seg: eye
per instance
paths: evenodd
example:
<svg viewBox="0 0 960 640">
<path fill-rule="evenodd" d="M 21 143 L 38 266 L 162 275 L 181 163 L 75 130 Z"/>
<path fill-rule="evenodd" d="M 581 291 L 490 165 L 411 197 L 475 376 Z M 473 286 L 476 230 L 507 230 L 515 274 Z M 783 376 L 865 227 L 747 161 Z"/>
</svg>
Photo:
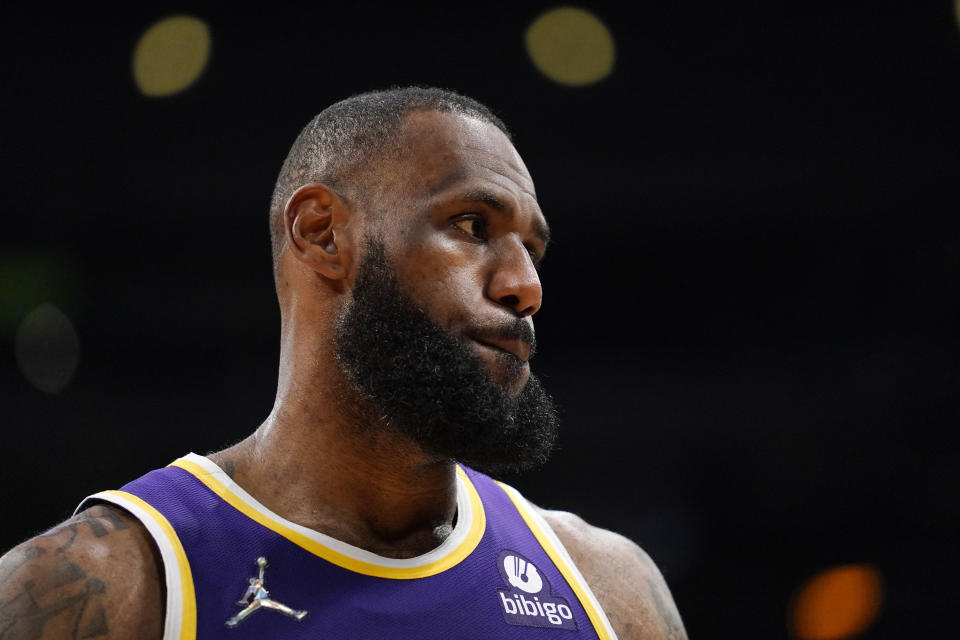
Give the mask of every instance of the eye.
<svg viewBox="0 0 960 640">
<path fill-rule="evenodd" d="M 535 269 L 539 272 L 541 268 L 544 256 L 538 253 L 534 248 L 530 247 L 526 247 L 528 251 L 530 258 Z"/>
<path fill-rule="evenodd" d="M 485 219 L 476 215 L 472 215 L 468 217 L 463 217 L 453 221 L 454 226 L 471 236 L 479 240 L 485 240 L 488 238 L 487 231 L 487 224 Z"/>
</svg>

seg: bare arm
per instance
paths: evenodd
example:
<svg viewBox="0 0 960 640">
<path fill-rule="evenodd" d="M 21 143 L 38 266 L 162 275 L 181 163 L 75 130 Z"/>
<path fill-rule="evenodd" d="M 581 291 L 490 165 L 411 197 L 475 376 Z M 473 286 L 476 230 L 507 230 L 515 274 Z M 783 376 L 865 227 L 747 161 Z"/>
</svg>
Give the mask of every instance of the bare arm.
<svg viewBox="0 0 960 640">
<path fill-rule="evenodd" d="M 566 548 L 600 603 L 620 640 L 686 640 L 687 635 L 672 597 L 662 575 L 648 555 L 632 541 L 616 533 L 589 525 L 576 515 L 566 512 L 540 510 L 542 514 Z"/>
<path fill-rule="evenodd" d="M 135 638 L 147 640 L 160 640 L 163 631 L 164 597 L 161 563 L 151 538 L 139 522 L 124 511 L 105 505 L 98 505 L 84 511 L 47 532 L 19 545 L 0 559 L 0 640 L 52 640 L 94 638 Z"/>
</svg>

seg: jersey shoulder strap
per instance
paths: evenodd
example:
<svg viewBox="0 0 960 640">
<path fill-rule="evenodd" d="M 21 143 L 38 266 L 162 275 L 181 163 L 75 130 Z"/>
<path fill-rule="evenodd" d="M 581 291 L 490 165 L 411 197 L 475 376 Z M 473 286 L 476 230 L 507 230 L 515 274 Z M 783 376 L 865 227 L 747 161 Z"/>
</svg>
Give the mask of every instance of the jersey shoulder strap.
<svg viewBox="0 0 960 640">
<path fill-rule="evenodd" d="M 108 503 L 127 511 L 141 522 L 151 536 L 159 551 L 163 566 L 166 597 L 163 640 L 195 640 L 197 611 L 193 575 L 184 547 L 177 532 L 166 517 L 150 503 L 134 493 L 124 490 L 107 490 L 88 496 L 77 506 L 76 513 L 96 503 Z M 137 480 L 149 484 L 166 484 L 167 476 L 171 475 L 168 467 L 152 471 Z"/>
<path fill-rule="evenodd" d="M 617 636 L 606 615 L 586 580 L 573 561 L 565 547 L 537 507 L 530 502 L 515 488 L 505 483 L 493 480 L 473 470 L 467 471 L 479 491 L 492 520 L 503 522 L 509 519 L 502 513 L 498 515 L 492 507 L 495 502 L 491 493 L 505 494 L 513 508 L 556 570 L 573 593 L 589 619 L 594 631 L 601 640 L 616 640 Z"/>
</svg>

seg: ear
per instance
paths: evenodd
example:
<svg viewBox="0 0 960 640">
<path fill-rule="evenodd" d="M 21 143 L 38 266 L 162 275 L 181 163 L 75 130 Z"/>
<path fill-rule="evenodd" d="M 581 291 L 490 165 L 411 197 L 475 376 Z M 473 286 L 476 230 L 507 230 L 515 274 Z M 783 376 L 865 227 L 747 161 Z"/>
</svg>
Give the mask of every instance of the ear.
<svg viewBox="0 0 960 640">
<path fill-rule="evenodd" d="M 345 278 L 352 258 L 352 246 L 346 229 L 353 215 L 344 200 L 326 185 L 315 183 L 310 183 L 299 188 L 289 199 L 284 210 L 284 217 L 288 244 L 294 256 L 302 263 L 330 280 L 341 280 Z"/>
</svg>

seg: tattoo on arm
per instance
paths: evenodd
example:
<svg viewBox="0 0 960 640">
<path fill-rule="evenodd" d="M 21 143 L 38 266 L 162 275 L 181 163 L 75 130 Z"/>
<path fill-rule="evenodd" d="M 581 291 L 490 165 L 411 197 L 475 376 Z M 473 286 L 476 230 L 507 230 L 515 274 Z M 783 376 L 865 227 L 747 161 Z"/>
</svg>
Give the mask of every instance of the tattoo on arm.
<svg viewBox="0 0 960 640">
<path fill-rule="evenodd" d="M 9 566 L 0 566 L 0 587 L 22 566 L 47 552 L 44 549 L 32 546 L 23 550 L 14 558 L 9 561 Z"/>
<path fill-rule="evenodd" d="M 129 527 L 114 510 L 97 505 L 79 514 L 65 523 L 37 536 L 37 538 L 55 537 L 66 531 L 71 534 L 64 543 L 56 549 L 57 553 L 62 553 L 71 547 L 74 543 L 78 534 L 78 530 L 81 525 L 87 525 L 96 537 L 100 538 L 109 534 L 110 530 L 104 520 L 112 526 L 114 530 L 124 530 Z"/>
<path fill-rule="evenodd" d="M 50 576 L 39 584 L 31 580 L 25 581 L 20 590 L 11 597 L 0 600 L 0 640 L 30 640 L 42 637 L 44 626 L 52 619 L 63 614 L 70 617 L 71 638 L 93 638 L 107 634 L 105 610 L 102 606 L 93 608 L 97 610 L 86 616 L 91 599 L 105 592 L 105 583 L 97 578 L 89 577 L 83 569 L 66 559 L 58 558 Z"/>
<path fill-rule="evenodd" d="M 103 637 L 109 634 L 105 607 L 101 596 L 107 591 L 107 584 L 102 580 L 89 574 L 66 554 L 78 537 L 80 527 L 86 525 L 97 539 L 130 527 L 115 511 L 97 505 L 63 524 L 35 538 L 41 545 L 46 538 L 58 543 L 57 535 L 66 539 L 50 553 L 45 547 L 34 544 L 21 548 L 0 567 L 0 640 L 36 640 L 42 637 L 45 626 L 54 619 L 76 640 Z M 45 563 L 40 576 L 18 582 L 13 580 L 23 567 L 36 560 Z"/>
</svg>

